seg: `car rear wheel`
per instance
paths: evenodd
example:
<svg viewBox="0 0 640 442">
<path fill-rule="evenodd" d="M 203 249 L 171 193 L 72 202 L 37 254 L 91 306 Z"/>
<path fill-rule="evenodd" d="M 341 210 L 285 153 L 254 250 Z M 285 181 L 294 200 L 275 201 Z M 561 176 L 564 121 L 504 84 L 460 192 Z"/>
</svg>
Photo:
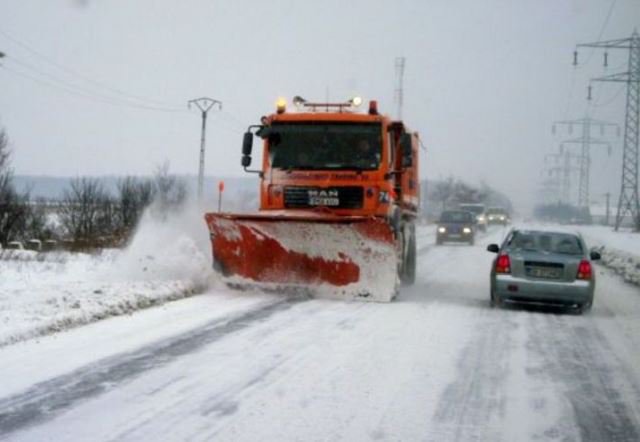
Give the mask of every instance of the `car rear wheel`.
<svg viewBox="0 0 640 442">
<path fill-rule="evenodd" d="M 490 301 L 491 307 L 496 308 L 497 308 L 501 307 L 501 303 L 502 304 L 499 298 L 499 296 L 498 298 L 493 290 L 490 293 Z"/>
<path fill-rule="evenodd" d="M 592 302 L 590 301 L 580 305 L 577 310 L 580 314 L 588 313 L 591 309 L 592 307 Z"/>
</svg>

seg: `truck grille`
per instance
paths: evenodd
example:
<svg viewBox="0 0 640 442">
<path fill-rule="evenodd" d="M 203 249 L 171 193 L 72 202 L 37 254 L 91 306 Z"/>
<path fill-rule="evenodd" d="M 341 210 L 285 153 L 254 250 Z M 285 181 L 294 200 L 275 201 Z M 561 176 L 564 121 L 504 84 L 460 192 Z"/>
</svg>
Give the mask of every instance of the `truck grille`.
<svg viewBox="0 0 640 442">
<path fill-rule="evenodd" d="M 334 187 L 330 188 L 310 187 L 284 187 L 284 204 L 286 208 L 307 208 L 320 206 L 337 208 L 358 209 L 363 207 L 364 188 L 356 186 L 348 187 Z"/>
</svg>

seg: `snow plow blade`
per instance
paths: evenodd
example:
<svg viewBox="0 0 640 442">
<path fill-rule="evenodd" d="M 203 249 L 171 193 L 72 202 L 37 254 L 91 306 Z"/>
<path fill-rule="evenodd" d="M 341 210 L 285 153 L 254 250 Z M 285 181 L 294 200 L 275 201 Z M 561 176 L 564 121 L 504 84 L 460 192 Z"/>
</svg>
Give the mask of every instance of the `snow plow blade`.
<svg viewBox="0 0 640 442">
<path fill-rule="evenodd" d="M 297 289 L 315 296 L 389 302 L 398 291 L 397 260 L 394 237 L 390 227 L 384 220 L 371 217 L 319 215 L 266 215 L 262 214 L 246 215 L 219 213 L 206 213 L 205 217 L 211 236 L 214 268 L 221 272 L 229 285 L 242 286 L 257 286 L 266 290 Z"/>
</svg>

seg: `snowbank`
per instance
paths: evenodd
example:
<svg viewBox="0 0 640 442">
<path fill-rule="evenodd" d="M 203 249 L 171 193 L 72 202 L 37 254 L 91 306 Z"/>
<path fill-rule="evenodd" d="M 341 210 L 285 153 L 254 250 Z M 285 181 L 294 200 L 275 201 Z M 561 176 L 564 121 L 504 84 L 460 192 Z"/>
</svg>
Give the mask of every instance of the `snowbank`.
<svg viewBox="0 0 640 442">
<path fill-rule="evenodd" d="M 640 286 L 640 234 L 627 231 L 623 231 L 615 232 L 611 227 L 599 226 L 577 226 L 576 229 L 580 231 L 587 242 L 593 249 L 601 253 L 602 258 L 600 263 L 605 266 L 612 269 L 623 278 L 626 282 Z"/>
<path fill-rule="evenodd" d="M 640 256 L 616 249 L 610 248 L 604 245 L 594 246 L 593 249 L 601 253 L 602 258 L 600 263 L 614 270 L 617 274 L 621 275 L 626 282 L 640 286 Z"/>
<path fill-rule="evenodd" d="M 5 250 L 0 253 L 0 347 L 9 344 L 96 321 L 107 317 L 128 314 L 134 311 L 203 292 L 215 280 L 210 265 L 208 236 L 201 209 L 191 208 L 163 222 L 146 215 L 131 244 L 124 250 L 107 250 L 97 255 L 63 252 L 45 253 L 17 250 Z"/>
</svg>

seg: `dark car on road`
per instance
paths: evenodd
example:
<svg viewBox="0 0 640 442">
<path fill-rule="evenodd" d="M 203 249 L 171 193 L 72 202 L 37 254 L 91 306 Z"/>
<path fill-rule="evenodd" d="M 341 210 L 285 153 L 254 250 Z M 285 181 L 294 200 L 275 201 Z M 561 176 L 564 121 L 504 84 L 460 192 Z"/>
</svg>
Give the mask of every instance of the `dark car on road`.
<svg viewBox="0 0 640 442">
<path fill-rule="evenodd" d="M 458 210 L 448 210 L 442 212 L 437 228 L 436 237 L 436 244 L 441 244 L 446 241 L 466 242 L 473 246 L 475 237 L 475 227 L 476 223 L 474 214 L 468 211 Z"/>
<path fill-rule="evenodd" d="M 485 211 L 485 205 L 480 203 L 462 203 L 464 204 L 459 204 L 458 209 L 461 210 L 468 211 L 474 214 L 476 226 L 476 228 L 484 232 L 487 230 L 487 221 Z"/>
<path fill-rule="evenodd" d="M 594 251 L 589 252 L 581 235 L 577 233 L 552 230 L 533 230 L 511 229 L 501 246 L 490 244 L 486 250 L 497 254 L 492 266 L 490 279 L 491 301 L 493 305 L 500 306 L 507 303 L 547 304 L 571 308 L 579 312 L 589 311 L 593 303 L 595 286 L 595 272 L 591 261 L 600 259 L 600 254 Z"/>
<path fill-rule="evenodd" d="M 492 207 L 486 210 L 486 214 L 487 224 L 490 225 L 499 224 L 505 226 L 510 222 L 510 218 L 507 212 L 504 208 L 498 207 Z"/>
</svg>

